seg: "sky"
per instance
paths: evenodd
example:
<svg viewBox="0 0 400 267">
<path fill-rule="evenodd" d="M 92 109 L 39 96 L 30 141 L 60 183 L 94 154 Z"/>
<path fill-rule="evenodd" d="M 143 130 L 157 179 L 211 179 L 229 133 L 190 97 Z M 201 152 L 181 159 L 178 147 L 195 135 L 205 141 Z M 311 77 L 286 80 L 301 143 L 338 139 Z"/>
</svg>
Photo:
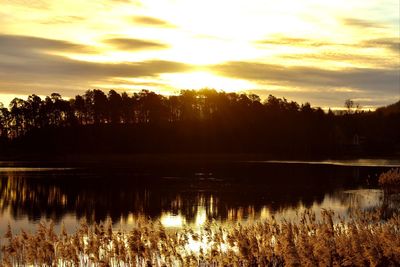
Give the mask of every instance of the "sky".
<svg viewBox="0 0 400 267">
<path fill-rule="evenodd" d="M 31 94 L 45 96 L 58 91 L 65 99 L 95 88 L 131 92 L 147 89 L 166 95 L 177 94 L 183 89 L 212 88 L 229 92 L 255 93 L 265 98 L 270 94 L 303 103 L 307 102 L 325 108 L 343 108 L 345 99 L 351 99 L 367 109 L 390 104 L 400 100 L 400 0 L 223 0 L 58 0 L 0 0 L 0 101 L 6 105 L 15 97 L 25 98 Z"/>
</svg>

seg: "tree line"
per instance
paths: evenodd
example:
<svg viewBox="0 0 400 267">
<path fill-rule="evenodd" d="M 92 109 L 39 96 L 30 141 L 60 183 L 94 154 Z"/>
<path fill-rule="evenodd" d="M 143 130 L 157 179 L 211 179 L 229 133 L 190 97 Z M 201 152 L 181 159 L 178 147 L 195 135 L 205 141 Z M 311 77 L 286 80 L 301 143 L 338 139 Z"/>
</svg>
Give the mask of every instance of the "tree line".
<svg viewBox="0 0 400 267">
<path fill-rule="evenodd" d="M 16 98 L 11 101 L 8 108 L 0 103 L 0 147 L 4 151 L 34 151 L 83 152 L 246 152 L 310 155 L 339 155 L 349 153 L 395 153 L 400 143 L 400 103 L 372 112 L 355 111 L 346 104 L 347 111 L 337 115 L 331 111 L 325 112 L 320 108 L 313 108 L 309 103 L 301 104 L 271 95 L 265 100 L 254 94 L 243 94 L 222 92 L 211 89 L 193 90 L 182 90 L 179 95 L 166 96 L 146 90 L 131 94 L 119 93 L 111 89 L 107 94 L 100 90 L 94 89 L 69 100 L 63 99 L 60 94 L 54 93 L 44 99 L 32 94 L 25 100 Z"/>
</svg>

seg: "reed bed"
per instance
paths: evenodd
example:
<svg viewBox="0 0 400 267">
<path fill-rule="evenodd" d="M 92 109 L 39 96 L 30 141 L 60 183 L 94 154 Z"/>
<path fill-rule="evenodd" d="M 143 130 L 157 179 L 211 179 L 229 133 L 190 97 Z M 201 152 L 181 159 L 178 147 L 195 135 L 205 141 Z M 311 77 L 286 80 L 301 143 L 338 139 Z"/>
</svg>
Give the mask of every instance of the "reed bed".
<svg viewBox="0 0 400 267">
<path fill-rule="evenodd" d="M 153 221 L 142 217 L 138 218 L 130 231 L 114 231 L 110 220 L 97 224 L 88 225 L 84 220 L 73 234 L 68 234 L 62 226 L 59 234 L 55 233 L 53 224 L 40 223 L 35 233 L 28 233 L 23 230 L 17 235 L 13 235 L 10 226 L 3 240 L 1 260 L 3 266 L 172 266 L 400 266 L 400 216 L 396 214 L 383 222 L 377 213 L 367 212 L 360 212 L 344 220 L 330 211 L 323 210 L 319 219 L 310 210 L 300 214 L 297 222 L 277 221 L 273 218 L 243 224 L 227 225 L 208 221 L 198 228 L 165 229 L 159 221 Z"/>
<path fill-rule="evenodd" d="M 385 191 L 392 192 L 400 191 L 400 168 L 394 168 L 390 170 L 381 174 L 378 181 L 380 185 Z"/>
</svg>

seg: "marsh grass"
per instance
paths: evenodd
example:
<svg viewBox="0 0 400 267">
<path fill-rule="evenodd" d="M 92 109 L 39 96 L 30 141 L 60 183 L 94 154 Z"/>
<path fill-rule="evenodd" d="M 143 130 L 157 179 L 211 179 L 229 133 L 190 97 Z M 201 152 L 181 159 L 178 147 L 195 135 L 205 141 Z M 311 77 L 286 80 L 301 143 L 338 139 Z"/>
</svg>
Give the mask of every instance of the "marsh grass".
<svg viewBox="0 0 400 267">
<path fill-rule="evenodd" d="M 59 234 L 55 233 L 53 224 L 40 223 L 35 233 L 28 233 L 22 230 L 18 235 L 13 235 L 10 225 L 4 237 L 1 258 L 2 266 L 174 266 L 400 266 L 400 216 L 395 214 L 383 222 L 375 212 L 358 212 L 344 220 L 330 211 L 323 210 L 319 220 L 311 210 L 298 215 L 298 222 L 276 221 L 273 217 L 265 220 L 243 224 L 238 223 L 230 226 L 214 222 L 208 221 L 199 228 L 165 229 L 159 221 L 153 221 L 139 216 L 130 231 L 114 231 L 110 220 L 97 224 L 88 225 L 84 220 L 75 232 L 68 235 L 63 226 Z"/>
<path fill-rule="evenodd" d="M 383 173 L 379 176 L 379 180 L 378 180 L 381 187 L 387 192 L 393 192 L 400 191 L 400 168 L 395 168 Z"/>
</svg>

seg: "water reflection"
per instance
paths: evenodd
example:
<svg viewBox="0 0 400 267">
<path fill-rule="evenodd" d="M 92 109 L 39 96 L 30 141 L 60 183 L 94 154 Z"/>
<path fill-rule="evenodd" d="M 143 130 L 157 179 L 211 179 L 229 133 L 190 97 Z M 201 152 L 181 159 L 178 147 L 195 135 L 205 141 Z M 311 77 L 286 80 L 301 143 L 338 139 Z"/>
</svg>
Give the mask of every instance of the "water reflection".
<svg viewBox="0 0 400 267">
<path fill-rule="evenodd" d="M 322 209 L 333 209 L 335 212 L 343 217 L 350 211 L 355 211 L 361 209 L 367 210 L 382 206 L 383 200 L 383 191 L 379 189 L 359 189 L 355 190 L 340 191 L 333 194 L 327 194 L 321 202 L 316 201 L 310 206 L 305 205 L 300 201 L 296 207 L 283 207 L 277 210 L 272 210 L 267 204 L 258 209 L 253 206 L 241 207 L 232 208 L 228 210 L 227 215 L 226 222 L 235 222 L 239 221 L 244 222 L 270 218 L 273 216 L 278 220 L 295 220 L 297 215 L 298 214 L 307 209 L 313 210 L 319 218 L 319 214 Z M 180 227 L 186 224 L 186 217 L 182 214 L 173 214 L 169 212 L 165 212 L 161 214 L 161 222 L 168 227 Z M 207 213 L 207 206 L 200 206 L 197 210 L 194 223 L 190 224 L 193 226 L 202 226 L 210 216 Z"/>
<path fill-rule="evenodd" d="M 160 220 L 166 227 L 181 227 L 187 224 L 198 226 L 203 224 L 208 219 L 231 222 L 262 219 L 273 215 L 278 218 L 294 218 L 296 212 L 309 208 L 318 212 L 321 208 L 332 209 L 344 215 L 348 210 L 360 207 L 371 208 L 379 205 L 382 201 L 382 192 L 376 189 L 377 176 L 384 168 L 291 164 L 223 163 L 205 165 L 175 166 L 142 169 L 120 168 L 72 169 L 57 169 L 42 171 L 0 171 L 0 218 L 2 222 L 0 228 L 4 229 L 5 219 L 28 228 L 42 219 L 52 220 L 59 224 L 62 220 L 73 226 L 80 218 L 85 218 L 90 222 L 103 220 L 109 216 L 120 227 L 127 227 L 140 215 Z"/>
</svg>

